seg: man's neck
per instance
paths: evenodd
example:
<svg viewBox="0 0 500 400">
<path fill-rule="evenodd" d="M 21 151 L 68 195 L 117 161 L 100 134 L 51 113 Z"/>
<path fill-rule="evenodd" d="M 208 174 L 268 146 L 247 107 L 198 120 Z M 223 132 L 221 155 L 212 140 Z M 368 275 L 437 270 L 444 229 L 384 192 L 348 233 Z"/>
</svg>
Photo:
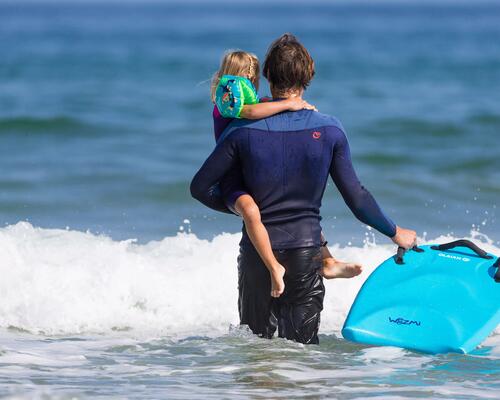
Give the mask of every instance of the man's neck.
<svg viewBox="0 0 500 400">
<path fill-rule="evenodd" d="M 275 99 L 288 99 L 293 97 L 300 98 L 301 98 L 303 94 L 303 90 L 291 89 L 283 91 L 278 91 L 271 88 L 271 94 L 274 100 Z"/>
</svg>

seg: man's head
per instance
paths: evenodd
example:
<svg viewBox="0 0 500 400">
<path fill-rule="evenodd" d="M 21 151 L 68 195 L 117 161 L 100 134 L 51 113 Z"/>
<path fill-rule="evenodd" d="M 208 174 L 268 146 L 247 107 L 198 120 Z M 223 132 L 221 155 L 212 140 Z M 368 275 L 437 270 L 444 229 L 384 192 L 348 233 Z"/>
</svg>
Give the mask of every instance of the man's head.
<svg viewBox="0 0 500 400">
<path fill-rule="evenodd" d="M 293 34 L 286 33 L 273 42 L 269 48 L 264 62 L 263 73 L 264 77 L 269 81 L 273 97 L 282 96 L 292 92 L 302 93 L 307 87 L 315 74 L 314 67 L 314 61 L 306 49 L 297 39 Z"/>
</svg>

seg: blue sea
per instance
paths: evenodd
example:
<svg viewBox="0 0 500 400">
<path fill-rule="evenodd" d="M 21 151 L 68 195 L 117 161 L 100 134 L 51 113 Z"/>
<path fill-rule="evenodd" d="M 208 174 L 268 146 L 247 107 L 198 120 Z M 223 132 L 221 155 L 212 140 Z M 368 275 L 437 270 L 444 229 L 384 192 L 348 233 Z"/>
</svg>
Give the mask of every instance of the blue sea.
<svg viewBox="0 0 500 400">
<path fill-rule="evenodd" d="M 473 354 L 432 356 L 400 349 L 368 347 L 344 341 L 339 333 L 354 297 L 369 273 L 396 250 L 389 240 L 355 220 L 332 183 L 328 185 L 322 208 L 322 226 L 335 256 L 363 263 L 366 269 L 359 278 L 327 282 L 319 346 L 306 346 L 278 339 L 268 341 L 257 338 L 238 325 L 236 260 L 241 219 L 209 210 L 189 197 L 190 180 L 214 146 L 209 83 L 225 50 L 238 48 L 254 52 L 263 60 L 268 45 L 283 32 L 293 32 L 313 54 L 317 73 L 304 97 L 322 112 L 338 116 L 346 129 L 358 175 L 389 216 L 400 225 L 417 230 L 421 244 L 468 237 L 493 254 L 500 255 L 500 1 L 268 1 L 88 2 L 0 1 L 0 395 L 3 399 L 248 399 L 368 399 L 439 398 L 462 399 L 498 398 L 500 387 L 500 326 Z M 262 79 L 260 95 L 270 94 L 266 81 Z"/>
</svg>

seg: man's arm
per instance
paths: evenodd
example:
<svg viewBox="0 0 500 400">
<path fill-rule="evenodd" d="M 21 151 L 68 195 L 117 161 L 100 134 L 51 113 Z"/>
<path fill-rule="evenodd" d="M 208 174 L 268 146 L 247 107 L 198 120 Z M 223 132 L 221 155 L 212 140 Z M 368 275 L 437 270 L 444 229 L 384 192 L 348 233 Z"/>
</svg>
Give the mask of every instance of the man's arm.
<svg viewBox="0 0 500 400">
<path fill-rule="evenodd" d="M 231 213 L 225 204 L 220 191 L 218 183 L 230 169 L 236 165 L 237 161 L 237 151 L 234 136 L 236 131 L 225 139 L 219 142 L 213 151 L 193 178 L 190 187 L 191 195 L 206 206 L 220 212 Z"/>
<path fill-rule="evenodd" d="M 362 222 L 372 227 L 387 236 L 393 238 L 396 234 L 396 225 L 384 214 L 371 194 L 361 184 L 354 170 L 352 163 L 349 145 L 345 134 L 339 130 L 339 136 L 333 151 L 333 157 L 330 169 L 330 173 L 345 202 L 356 217 Z"/>
</svg>

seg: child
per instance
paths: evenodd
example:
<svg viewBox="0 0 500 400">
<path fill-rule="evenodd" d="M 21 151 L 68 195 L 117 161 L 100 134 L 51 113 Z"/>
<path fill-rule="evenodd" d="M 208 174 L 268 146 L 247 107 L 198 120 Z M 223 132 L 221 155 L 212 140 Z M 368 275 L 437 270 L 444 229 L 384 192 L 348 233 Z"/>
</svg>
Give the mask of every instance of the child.
<svg viewBox="0 0 500 400">
<path fill-rule="evenodd" d="M 297 111 L 305 108 L 315 110 L 314 106 L 301 99 L 293 98 L 285 100 L 270 102 L 265 99 L 260 100 L 257 93 L 259 82 L 260 67 L 258 59 L 254 54 L 241 51 L 232 51 L 225 54 L 218 72 L 213 76 L 211 87 L 211 98 L 215 105 L 213 113 L 215 137 L 216 141 L 227 126 L 234 118 L 261 119 L 285 111 Z"/>
<path fill-rule="evenodd" d="M 234 118 L 260 119 L 285 111 L 297 111 L 305 108 L 315 110 L 314 106 L 299 98 L 292 98 L 280 101 L 266 102 L 260 102 L 257 92 L 259 81 L 259 61 L 254 54 L 242 51 L 232 51 L 225 54 L 219 70 L 212 79 L 211 92 L 211 98 L 215 104 L 213 112 L 215 138 L 218 140 L 223 131 Z M 224 186 L 229 189 L 223 191 L 226 202 L 243 218 L 248 236 L 270 273 L 271 279 L 271 297 L 279 297 L 283 292 L 285 287 L 283 278 L 285 273 L 285 268 L 278 262 L 273 253 L 267 231 L 261 221 L 260 210 L 253 199 L 241 186 L 241 180 L 238 175 L 225 179 Z M 333 259 L 325 243 L 322 249 L 324 267 L 321 273 L 326 278 L 358 276 L 362 268 L 356 265 L 341 263 Z"/>
</svg>

